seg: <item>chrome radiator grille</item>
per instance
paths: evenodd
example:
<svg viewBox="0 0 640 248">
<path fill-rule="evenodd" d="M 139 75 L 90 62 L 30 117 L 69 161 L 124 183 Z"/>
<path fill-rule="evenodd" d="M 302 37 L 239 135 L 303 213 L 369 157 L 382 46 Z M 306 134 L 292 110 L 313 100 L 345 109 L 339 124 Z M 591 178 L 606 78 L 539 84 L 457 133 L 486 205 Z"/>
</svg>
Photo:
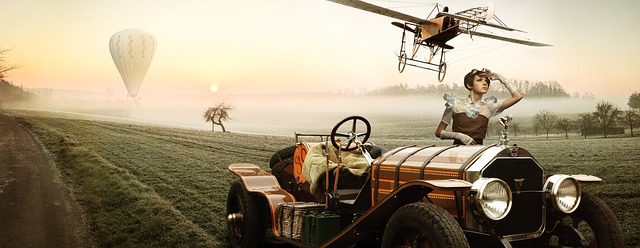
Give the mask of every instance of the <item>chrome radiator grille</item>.
<svg viewBox="0 0 640 248">
<path fill-rule="evenodd" d="M 544 195 L 542 191 L 544 182 L 543 170 L 532 158 L 497 158 L 481 172 L 482 177 L 489 178 L 499 178 L 508 184 L 512 191 L 513 199 L 513 204 L 510 212 L 505 218 L 497 222 L 491 227 L 496 235 L 505 237 L 512 236 L 517 237 L 523 235 L 539 232 L 543 228 L 545 215 L 544 214 Z"/>
</svg>

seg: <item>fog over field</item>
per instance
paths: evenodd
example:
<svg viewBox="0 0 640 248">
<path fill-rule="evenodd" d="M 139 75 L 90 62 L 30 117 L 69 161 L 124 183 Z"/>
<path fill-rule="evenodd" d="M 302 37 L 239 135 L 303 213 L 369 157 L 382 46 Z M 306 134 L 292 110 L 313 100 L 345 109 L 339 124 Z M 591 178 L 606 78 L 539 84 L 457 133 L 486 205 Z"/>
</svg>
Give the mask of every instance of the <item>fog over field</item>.
<svg viewBox="0 0 640 248">
<path fill-rule="evenodd" d="M 206 130 L 211 130 L 211 123 L 205 123 L 202 115 L 207 108 L 222 102 L 231 104 L 234 108 L 230 113 L 231 119 L 225 123 L 227 130 L 233 132 L 259 133 L 289 135 L 295 132 L 329 133 L 335 123 L 349 116 L 359 115 L 369 119 L 375 130 L 376 126 L 392 124 L 417 123 L 429 130 L 425 133 L 431 135 L 431 131 L 439 122 L 444 106 L 444 101 L 441 97 L 429 96 L 400 96 L 386 97 L 351 94 L 334 94 L 288 93 L 284 94 L 239 95 L 212 94 L 200 96 L 182 96 L 144 97 L 138 101 L 108 98 L 100 95 L 85 96 L 59 94 L 52 97 L 54 103 L 35 107 L 42 109 L 87 114 L 94 118 L 107 118 L 118 121 L 150 123 Z M 526 121 L 541 110 L 545 109 L 557 114 L 561 117 L 565 115 L 574 116 L 578 113 L 593 112 L 597 103 L 603 100 L 610 101 L 622 109 L 627 109 L 626 98 L 622 97 L 610 100 L 590 98 L 529 98 L 525 96 L 523 100 L 502 114 L 512 114 L 516 120 Z M 215 126 L 216 131 L 220 131 L 221 127 Z"/>
</svg>

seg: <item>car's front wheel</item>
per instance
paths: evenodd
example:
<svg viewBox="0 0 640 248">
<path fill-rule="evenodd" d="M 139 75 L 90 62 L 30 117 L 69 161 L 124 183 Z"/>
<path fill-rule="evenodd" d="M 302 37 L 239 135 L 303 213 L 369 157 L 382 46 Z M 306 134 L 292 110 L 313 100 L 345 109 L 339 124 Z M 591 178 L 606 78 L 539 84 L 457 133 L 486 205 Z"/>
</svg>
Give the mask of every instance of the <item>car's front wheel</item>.
<svg viewBox="0 0 640 248">
<path fill-rule="evenodd" d="M 417 202 L 400 207 L 391 217 L 385 229 L 382 242 L 382 247 L 449 247 L 469 247 L 468 242 L 462 230 L 450 213 L 440 207 L 433 204 L 422 202 Z"/>
<path fill-rule="evenodd" d="M 261 219 L 258 206 L 259 202 L 256 196 L 250 195 L 241 180 L 233 181 L 229 190 L 227 200 L 227 229 L 229 241 L 232 247 L 237 248 L 241 248 L 258 247 L 265 236 L 266 228 Z"/>
<path fill-rule="evenodd" d="M 624 247 L 624 240 L 622 234 L 621 228 L 613 212 L 601 199 L 583 191 L 580 204 L 576 211 L 561 218 L 560 225 L 556 229 L 553 234 L 557 240 L 557 245 L 564 247 Z"/>
</svg>

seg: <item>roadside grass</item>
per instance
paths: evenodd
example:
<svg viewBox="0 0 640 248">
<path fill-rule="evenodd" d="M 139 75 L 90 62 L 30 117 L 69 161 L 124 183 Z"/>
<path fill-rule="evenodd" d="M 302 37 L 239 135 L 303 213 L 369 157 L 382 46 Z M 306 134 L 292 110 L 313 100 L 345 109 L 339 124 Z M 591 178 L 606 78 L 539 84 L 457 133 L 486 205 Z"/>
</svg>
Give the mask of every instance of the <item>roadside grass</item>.
<svg viewBox="0 0 640 248">
<path fill-rule="evenodd" d="M 56 128 L 66 123 L 54 122 L 47 122 L 43 119 L 32 116 L 18 118 L 20 122 L 35 133 L 55 159 L 56 165 L 62 173 L 65 180 L 87 216 L 91 232 L 99 247 L 211 247 L 222 246 L 221 240 L 216 240 L 182 214 L 169 202 L 156 193 L 154 189 L 140 182 L 135 175 L 103 158 L 97 153 L 76 140 L 73 134 L 67 133 Z"/>
<path fill-rule="evenodd" d="M 293 136 L 252 135 L 233 133 L 215 133 L 204 131 L 63 117 L 55 113 L 26 111 L 11 111 L 23 124 L 33 131 L 53 156 L 66 181 L 85 210 L 93 233 L 100 246 L 127 247 L 212 247 L 227 246 L 225 220 L 226 196 L 230 182 L 237 179 L 225 169 L 231 163 L 252 163 L 268 170 L 268 161 L 275 151 L 293 144 Z M 572 136 L 567 140 L 562 135 L 549 138 L 513 136 L 511 140 L 532 153 L 547 173 L 590 174 L 603 178 L 604 183 L 585 185 L 584 189 L 603 199 L 614 211 L 623 229 L 627 246 L 632 247 L 640 246 L 639 195 L 637 188 L 640 177 L 640 171 L 637 167 L 640 160 L 640 138 L 587 138 Z M 386 148 L 408 145 L 449 145 L 451 141 L 442 141 L 431 138 L 433 128 L 420 126 L 424 123 L 409 120 L 398 126 L 372 123 L 374 130 L 372 141 Z M 489 139 L 488 144 L 497 142 Z"/>
</svg>

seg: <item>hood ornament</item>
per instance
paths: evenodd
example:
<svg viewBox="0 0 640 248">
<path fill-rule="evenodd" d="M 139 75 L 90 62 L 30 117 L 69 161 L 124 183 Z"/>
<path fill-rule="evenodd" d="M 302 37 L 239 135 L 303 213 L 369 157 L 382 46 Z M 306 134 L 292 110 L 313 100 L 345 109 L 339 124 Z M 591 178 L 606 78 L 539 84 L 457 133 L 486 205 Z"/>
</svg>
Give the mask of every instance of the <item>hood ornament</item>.
<svg viewBox="0 0 640 248">
<path fill-rule="evenodd" d="M 509 115 L 499 118 L 499 122 L 503 128 L 502 132 L 501 130 L 500 141 L 500 145 L 503 146 L 507 146 L 508 140 L 509 142 L 508 136 L 508 132 L 507 132 L 509 124 L 509 122 L 511 122 L 513 118 L 511 115 Z"/>
</svg>

